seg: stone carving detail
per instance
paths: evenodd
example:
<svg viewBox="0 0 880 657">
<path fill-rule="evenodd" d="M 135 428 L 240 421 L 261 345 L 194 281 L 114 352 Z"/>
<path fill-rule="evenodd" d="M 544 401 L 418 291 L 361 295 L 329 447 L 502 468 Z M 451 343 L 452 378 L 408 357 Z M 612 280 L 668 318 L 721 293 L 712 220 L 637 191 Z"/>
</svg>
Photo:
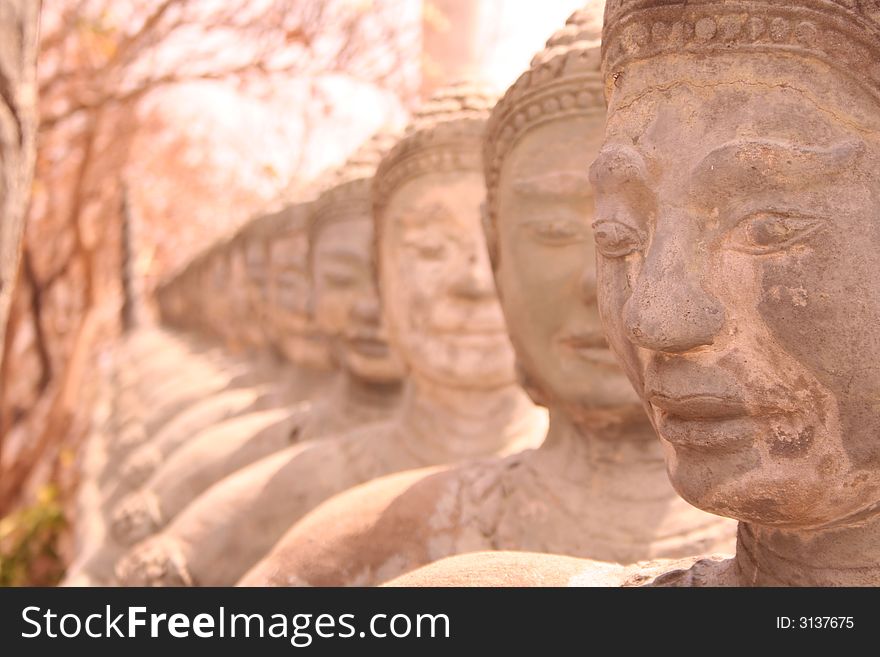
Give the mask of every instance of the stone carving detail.
<svg viewBox="0 0 880 657">
<path fill-rule="evenodd" d="M 773 1 L 745 1 L 736 3 L 690 2 L 655 3 L 650 0 L 620 0 L 607 3 L 607 26 L 604 70 L 614 73 L 624 70 L 630 61 L 666 54 L 739 50 L 749 52 L 779 52 L 817 59 L 866 84 L 874 94 L 880 96 L 880 8 L 874 0 L 818 0 L 793 2 Z"/>
<path fill-rule="evenodd" d="M 600 145 L 604 120 L 598 50 L 602 5 L 598 3 L 589 11 L 578 12 L 542 53 L 493 110 L 485 138 L 486 178 L 490 179 L 487 240 L 494 253 L 495 275 L 510 335 L 530 394 L 551 411 L 547 441 L 539 448 L 503 458 L 488 458 L 439 472 L 411 472 L 384 478 L 340 495 L 315 510 L 287 535 L 292 567 L 271 581 L 327 585 L 376 583 L 446 555 L 484 549 L 535 550 L 592 557 L 627 563 L 655 556 L 686 556 L 706 550 L 731 548 L 735 525 L 696 510 L 678 497 L 668 483 L 659 444 L 640 403 L 602 338 L 596 299 L 588 168 Z M 523 106 L 548 95 L 582 92 L 593 89 L 597 105 L 544 115 L 545 120 L 524 124 L 512 148 L 499 151 L 497 138 Z M 558 61 L 592 62 L 592 69 L 554 67 Z M 557 71 L 553 77 L 537 75 L 548 67 Z M 320 546 L 310 539 L 321 535 Z"/>
<path fill-rule="evenodd" d="M 160 535 L 132 549 L 116 568 L 121 582 L 129 584 L 146 582 L 139 563 L 154 561 L 157 550 L 171 549 L 197 583 L 232 584 L 277 541 L 290 524 L 322 497 L 322 491 L 350 483 L 349 478 L 333 476 L 333 461 L 346 452 L 335 438 L 360 426 L 383 422 L 395 413 L 400 397 L 403 369 L 394 349 L 388 343 L 380 308 L 373 261 L 373 225 L 370 200 L 372 176 L 384 151 L 394 142 L 390 135 L 379 134 L 358 151 L 330 180 L 330 185 L 310 207 L 308 230 L 313 311 L 316 328 L 325 336 L 342 374 L 336 384 L 313 403 L 296 436 L 300 442 L 318 438 L 332 439 L 326 448 L 302 449 L 298 445 L 269 456 L 225 478 L 192 502 L 185 512 Z M 224 554 L 219 565 L 215 555 Z"/>
<path fill-rule="evenodd" d="M 609 104 L 604 145 L 590 172 L 596 196 L 595 234 L 599 301 L 606 336 L 656 426 L 676 491 L 698 508 L 739 520 L 735 558 L 693 557 L 688 560 L 617 568 L 535 555 L 504 555 L 505 567 L 531 568 L 530 579 L 542 584 L 654 586 L 810 586 L 879 585 L 880 490 L 877 439 L 880 418 L 877 411 L 880 310 L 877 289 L 880 164 L 880 99 L 874 65 L 878 60 L 880 13 L 876 2 L 819 0 L 724 3 L 608 0 L 604 35 L 606 88 Z M 410 584 L 436 577 L 491 583 L 493 555 L 450 560 L 401 581 Z"/>
<path fill-rule="evenodd" d="M 868 547 L 878 523 L 875 511 L 880 475 L 872 455 L 879 417 L 866 400 L 880 391 L 880 381 L 862 367 L 878 353 L 864 341 L 866 326 L 878 326 L 880 305 L 874 302 L 877 243 L 873 237 L 880 199 L 868 189 L 878 189 L 880 85 L 870 69 L 880 55 L 880 24 L 876 3 L 815 0 L 727 3 L 723 5 L 610 1 L 607 8 L 605 74 L 610 95 L 605 145 L 590 174 L 597 193 L 597 239 L 601 307 L 609 340 L 647 406 L 668 453 L 670 477 L 680 494 L 695 506 L 740 520 L 736 561 L 718 565 L 717 578 L 743 584 L 876 583 L 876 550 Z M 636 50 L 638 57 L 616 59 L 615 52 L 631 46 L 633 29 L 647 18 L 694 25 L 693 40 L 668 44 L 658 57 L 651 46 Z M 758 59 L 749 54 L 757 45 L 765 55 Z"/>
<path fill-rule="evenodd" d="M 321 446 L 299 457 L 303 461 L 321 458 L 345 485 L 333 485 L 326 477 L 313 487 L 325 493 L 320 501 L 351 486 L 388 473 L 490 454 L 515 452 L 539 442 L 546 427 L 546 413 L 532 406 L 515 383 L 513 354 L 494 287 L 478 213 L 485 194 L 479 169 L 481 141 L 491 97 L 471 85 L 460 85 L 441 93 L 419 114 L 403 139 L 397 143 L 379 165 L 374 183 L 374 214 L 380 283 L 390 336 L 410 372 L 410 388 L 395 419 L 389 422 L 340 439 L 337 445 Z M 299 550 L 296 524 L 267 557 L 243 577 L 242 584 L 276 584 L 305 583 L 296 563 Z M 336 576 L 348 577 L 343 568 Z"/>
<path fill-rule="evenodd" d="M 120 503 L 119 507 L 114 511 L 111 526 L 113 536 L 115 540 L 124 545 L 131 545 L 155 532 L 163 523 L 162 515 L 157 497 L 147 490 L 131 495 Z"/>
<path fill-rule="evenodd" d="M 129 561 L 123 561 L 117 572 L 118 579 L 130 586 L 193 586 L 193 580 L 186 568 L 184 558 L 171 542 L 159 540 L 154 540 L 138 550 L 138 559 Z"/>
</svg>

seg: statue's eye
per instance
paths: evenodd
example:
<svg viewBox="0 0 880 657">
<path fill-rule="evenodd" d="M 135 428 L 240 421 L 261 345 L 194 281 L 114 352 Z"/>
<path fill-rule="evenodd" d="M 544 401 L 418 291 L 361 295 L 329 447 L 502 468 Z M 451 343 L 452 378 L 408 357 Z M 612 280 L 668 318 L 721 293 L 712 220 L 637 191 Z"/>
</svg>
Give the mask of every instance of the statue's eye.
<svg viewBox="0 0 880 657">
<path fill-rule="evenodd" d="M 440 260 L 445 257 L 447 249 L 443 241 L 436 240 L 423 239 L 419 240 L 413 240 L 408 243 L 408 246 L 415 251 L 420 258 L 428 260 Z"/>
<path fill-rule="evenodd" d="M 599 220 L 593 224 L 594 237 L 598 251 L 607 258 L 619 258 L 624 257 L 642 249 L 645 239 L 642 232 L 621 222 L 614 220 Z"/>
<path fill-rule="evenodd" d="M 328 271 L 324 274 L 324 278 L 332 287 L 343 288 L 352 286 L 356 282 L 357 278 L 354 274 L 347 272 Z"/>
<path fill-rule="evenodd" d="M 524 225 L 533 238 L 542 243 L 553 246 L 567 245 L 581 240 L 585 237 L 584 227 L 579 221 L 567 219 L 554 218 L 552 219 L 541 219 L 528 222 Z"/>
<path fill-rule="evenodd" d="M 735 227 L 729 237 L 731 248 L 746 253 L 760 255 L 774 253 L 800 243 L 824 227 L 825 223 L 821 219 L 785 213 L 769 212 L 759 212 L 748 216 Z"/>
</svg>

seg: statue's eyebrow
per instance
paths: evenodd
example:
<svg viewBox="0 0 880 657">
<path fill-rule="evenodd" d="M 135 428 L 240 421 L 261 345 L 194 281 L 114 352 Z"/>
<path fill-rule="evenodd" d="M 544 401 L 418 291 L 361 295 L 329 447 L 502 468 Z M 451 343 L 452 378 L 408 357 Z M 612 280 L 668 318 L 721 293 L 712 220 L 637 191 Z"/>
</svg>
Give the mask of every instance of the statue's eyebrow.
<svg viewBox="0 0 880 657">
<path fill-rule="evenodd" d="M 768 140 L 737 139 L 714 149 L 693 168 L 690 178 L 696 192 L 705 189 L 736 191 L 787 189 L 799 189 L 834 180 L 846 171 L 865 150 L 864 142 L 857 140 L 842 141 L 827 148 L 800 145 L 788 142 Z"/>
<path fill-rule="evenodd" d="M 420 227 L 434 223 L 439 223 L 448 220 L 451 215 L 449 208 L 443 202 L 434 202 L 427 206 L 403 208 L 399 214 L 394 219 L 394 223 L 409 227 Z"/>
<path fill-rule="evenodd" d="M 570 198 L 574 197 L 587 198 L 592 195 L 588 173 L 574 170 L 552 172 L 530 177 L 520 177 L 514 180 L 513 187 L 518 194 L 543 197 L 555 197 L 560 196 Z"/>
<path fill-rule="evenodd" d="M 649 186 L 650 176 L 648 167 L 645 157 L 636 149 L 626 145 L 616 144 L 608 144 L 602 148 L 597 158 L 590 167 L 589 179 L 593 186 L 599 190 L 613 188 L 633 183 Z"/>
</svg>

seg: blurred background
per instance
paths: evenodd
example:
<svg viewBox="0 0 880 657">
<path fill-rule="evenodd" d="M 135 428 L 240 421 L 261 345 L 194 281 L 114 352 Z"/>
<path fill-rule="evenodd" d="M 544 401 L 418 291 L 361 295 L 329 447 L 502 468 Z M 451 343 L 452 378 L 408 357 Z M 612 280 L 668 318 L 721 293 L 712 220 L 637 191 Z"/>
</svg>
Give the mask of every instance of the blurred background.
<svg viewBox="0 0 880 657">
<path fill-rule="evenodd" d="M 121 333 L 125 288 L 149 314 L 153 289 L 207 245 L 254 216 L 290 201 L 320 172 L 341 162 L 379 127 L 403 127 L 411 111 L 437 86 L 463 78 L 481 78 L 502 92 L 527 66 L 533 54 L 582 2 L 575 0 L 89 0 L 52 0 L 41 3 L 36 82 L 38 93 L 36 162 L 16 282 L 13 287 L 0 363 L 0 585 L 55 584 L 63 573 L 70 526 L 77 450 L 87 430 L 102 347 Z M 13 27 L 0 11 L 0 74 L 3 66 L 5 32 Z"/>
</svg>

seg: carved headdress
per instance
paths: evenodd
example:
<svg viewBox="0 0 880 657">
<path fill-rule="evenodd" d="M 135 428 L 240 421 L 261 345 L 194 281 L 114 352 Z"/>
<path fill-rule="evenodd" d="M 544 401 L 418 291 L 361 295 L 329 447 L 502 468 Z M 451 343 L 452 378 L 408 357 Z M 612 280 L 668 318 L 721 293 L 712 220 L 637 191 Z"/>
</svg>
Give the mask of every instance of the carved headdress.
<svg viewBox="0 0 880 657">
<path fill-rule="evenodd" d="M 322 181 L 322 191 L 310 208 L 309 240 L 312 245 L 320 229 L 329 222 L 353 216 L 371 217 L 372 209 L 371 205 L 372 179 L 382 158 L 397 140 L 398 136 L 389 131 L 381 131 L 367 141 L 339 168 Z"/>
<path fill-rule="evenodd" d="M 572 116 L 604 114 L 605 110 L 600 64 L 600 45 L 604 0 L 595 0 L 587 4 L 568 19 L 565 26 L 554 34 L 547 42 L 545 49 L 533 58 L 529 69 L 519 77 L 493 109 L 486 130 L 483 154 L 487 193 L 487 207 L 490 226 L 494 226 L 496 221 L 498 180 L 504 159 L 523 134 L 544 123 Z"/>
<path fill-rule="evenodd" d="M 771 53 L 778 52 L 818 60 L 850 77 L 880 100 L 880 0 L 741 0 L 734 2 L 723 1 L 649 0 L 607 0 L 603 44 L 603 68 L 609 97 L 615 81 L 628 63 L 672 52 L 704 53 L 731 52 Z"/>
<path fill-rule="evenodd" d="M 407 181 L 425 173 L 461 170 L 480 170 L 480 148 L 488 114 L 498 97 L 486 89 L 472 83 L 457 83 L 437 92 L 415 115 L 405 134 L 382 160 L 375 175 L 373 189 L 374 216 L 379 217 L 393 191 Z"/>
</svg>

